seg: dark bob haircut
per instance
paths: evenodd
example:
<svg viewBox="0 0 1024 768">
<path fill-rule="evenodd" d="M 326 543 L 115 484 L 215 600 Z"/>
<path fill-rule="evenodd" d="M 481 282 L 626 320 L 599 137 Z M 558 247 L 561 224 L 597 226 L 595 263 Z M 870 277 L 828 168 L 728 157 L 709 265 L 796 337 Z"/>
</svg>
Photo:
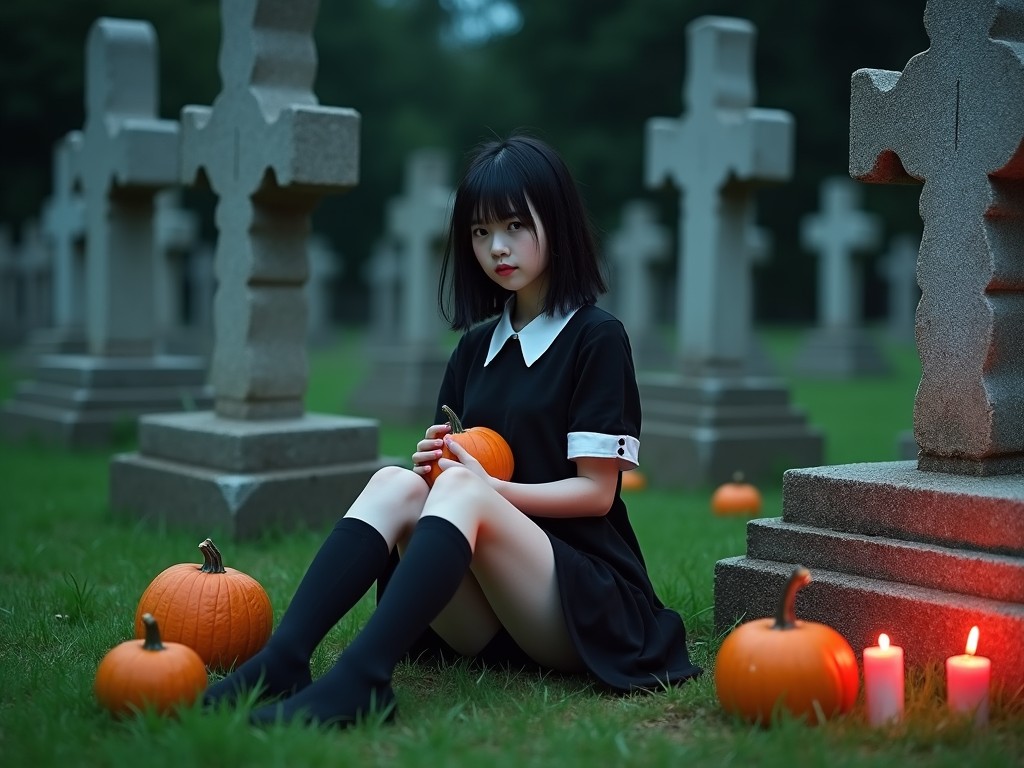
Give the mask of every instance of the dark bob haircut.
<svg viewBox="0 0 1024 768">
<path fill-rule="evenodd" d="M 515 216 L 536 234 L 537 227 L 526 200 L 532 205 L 546 234 L 548 246 L 548 290 L 543 310 L 548 315 L 561 314 L 587 304 L 593 304 L 606 289 L 588 215 L 576 185 L 562 158 L 543 141 L 517 133 L 505 139 L 488 141 L 473 152 L 466 172 L 456 191 L 439 284 L 439 303 L 442 315 L 454 330 L 466 330 L 476 323 L 500 313 L 511 293 L 491 280 L 477 262 L 472 246 L 471 229 L 473 221 L 499 221 Z"/>
</svg>

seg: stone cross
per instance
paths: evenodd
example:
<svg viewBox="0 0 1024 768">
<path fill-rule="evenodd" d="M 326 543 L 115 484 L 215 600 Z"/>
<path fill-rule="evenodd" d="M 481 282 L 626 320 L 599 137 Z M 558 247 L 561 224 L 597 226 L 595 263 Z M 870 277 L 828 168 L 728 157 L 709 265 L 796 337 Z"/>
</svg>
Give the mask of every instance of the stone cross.
<svg viewBox="0 0 1024 768">
<path fill-rule="evenodd" d="M 923 182 L 919 205 L 924 230 L 918 260 L 918 279 L 922 292 L 915 323 L 922 375 L 914 407 L 914 435 L 920 449 L 918 468 L 952 473 L 989 475 L 1024 472 L 1024 235 L 1019 225 L 1024 188 L 1024 61 L 1017 35 L 1002 32 L 1024 27 L 1024 5 L 1018 0 L 928 0 L 924 18 L 931 46 L 910 59 L 903 72 L 862 69 L 853 74 L 851 86 L 850 175 L 869 183 Z"/>
<path fill-rule="evenodd" d="M 397 252 L 389 238 L 382 238 L 374 247 L 370 257 L 364 268 L 364 279 L 369 285 L 371 294 L 370 319 L 371 336 L 376 342 L 383 341 L 391 342 L 398 333 L 398 304 L 397 297 L 400 277 L 399 272 L 400 266 Z"/>
<path fill-rule="evenodd" d="M 183 294 L 191 254 L 198 242 L 199 224 L 197 213 L 181 207 L 180 188 L 164 190 L 156 197 L 154 233 L 156 257 L 154 266 L 155 278 L 155 307 L 159 336 L 169 338 L 180 331 L 187 323 L 184 310 Z"/>
<path fill-rule="evenodd" d="M 877 271 L 887 284 L 887 316 L 889 335 L 893 340 L 901 342 L 914 342 L 915 315 L 918 298 L 916 271 L 917 260 L 920 244 L 920 239 L 907 233 L 903 233 L 892 238 L 889 248 L 878 265 Z"/>
<path fill-rule="evenodd" d="M 339 256 L 326 236 L 313 233 L 308 242 L 309 276 L 306 286 L 306 292 L 309 310 L 307 327 L 309 337 L 318 341 L 327 338 L 334 323 L 334 312 L 335 304 L 333 297 L 337 295 L 337 281 L 343 271 Z"/>
<path fill-rule="evenodd" d="M 153 284 L 153 197 L 158 190 L 177 182 L 178 123 L 157 118 L 158 90 L 157 37 L 149 22 L 101 18 L 89 30 L 86 54 L 86 121 L 75 176 L 80 179 L 86 206 L 86 247 L 87 335 L 90 353 L 97 355 L 149 355 L 154 351 L 155 331 Z"/>
<path fill-rule="evenodd" d="M 211 107 L 186 107 L 182 114 L 182 179 L 190 184 L 202 175 L 217 196 L 215 269 L 218 286 L 214 302 L 214 346 L 211 374 L 217 416 L 251 419 L 300 417 L 304 412 L 304 397 L 308 382 L 306 281 L 308 277 L 307 242 L 311 213 L 322 195 L 351 188 L 358 182 L 359 116 L 355 110 L 320 106 L 312 88 L 318 61 L 312 32 L 318 8 L 317 0 L 223 0 L 224 31 L 219 63 L 223 88 Z"/>
<path fill-rule="evenodd" d="M 862 316 L 863 288 L 862 275 L 854 258 L 854 252 L 877 248 L 881 237 L 880 217 L 860 211 L 861 188 L 845 176 L 825 179 L 821 187 L 821 212 L 804 217 L 801 223 L 801 241 L 804 248 L 819 254 L 818 281 L 818 315 L 821 328 L 855 328 L 861 325 Z"/>
<path fill-rule="evenodd" d="M 25 300 L 23 316 L 28 330 L 34 330 L 46 328 L 52 325 L 52 262 L 38 221 L 33 218 L 23 223 L 18 248 L 18 268 L 21 274 L 23 295 Z"/>
<path fill-rule="evenodd" d="M 617 294 L 616 311 L 631 337 L 637 340 L 652 330 L 655 316 L 654 281 L 650 266 L 669 257 L 671 246 L 670 234 L 666 228 L 658 224 L 653 206 L 644 200 L 633 200 L 624 205 L 621 227 L 611 236 L 609 243 L 609 253 L 616 267 L 615 289 Z"/>
<path fill-rule="evenodd" d="M 646 184 L 653 187 L 669 181 L 681 190 L 681 260 L 677 290 L 677 315 L 679 351 L 684 370 L 734 372 L 742 369 L 749 345 L 749 328 L 744 313 L 735 312 L 734 296 L 750 294 L 745 285 L 750 279 L 747 216 L 755 184 L 786 181 L 792 175 L 793 117 L 784 111 L 754 108 L 755 90 L 753 76 L 754 26 L 746 20 L 717 17 L 700 17 L 687 26 L 687 76 L 683 96 L 687 114 L 679 118 L 653 118 L 647 122 Z"/>
<path fill-rule="evenodd" d="M 81 193 L 75 188 L 74 169 L 80 161 L 83 137 L 80 131 L 72 131 L 56 144 L 53 154 L 52 193 L 44 205 L 42 225 L 53 259 L 53 273 L 52 277 L 54 326 L 61 329 L 84 329 L 86 316 L 85 303 L 85 206 Z"/>
<path fill-rule="evenodd" d="M 436 308 L 437 283 L 439 267 L 439 243 L 448 226 L 452 193 L 449 183 L 449 159 L 443 151 L 424 149 L 413 153 L 407 164 L 404 195 L 389 204 L 387 214 L 387 230 L 399 249 L 401 290 L 400 331 L 403 342 L 417 344 L 437 341 L 441 324 Z"/>
</svg>

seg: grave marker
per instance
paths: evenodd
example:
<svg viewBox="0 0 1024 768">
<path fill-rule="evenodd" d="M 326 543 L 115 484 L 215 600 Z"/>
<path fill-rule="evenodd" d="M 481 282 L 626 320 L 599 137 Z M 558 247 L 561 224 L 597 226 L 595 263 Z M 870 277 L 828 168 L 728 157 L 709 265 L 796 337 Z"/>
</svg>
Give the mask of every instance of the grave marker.
<svg viewBox="0 0 1024 768">
<path fill-rule="evenodd" d="M 971 625 L 979 625 L 985 654 L 992 659 L 993 683 L 1009 697 L 1024 697 L 1024 490 L 1024 238 L 1017 201 L 1024 193 L 1024 59 L 1017 41 L 1024 39 L 1024 6 L 1020 2 L 929 0 L 923 16 L 931 47 L 911 58 L 903 71 L 857 70 L 851 81 L 850 175 L 869 183 L 923 182 L 919 207 L 924 227 L 917 268 L 922 291 L 915 328 L 923 371 L 914 406 L 915 435 L 921 449 L 918 460 L 792 470 L 784 476 L 782 519 L 753 521 L 749 526 L 747 556 L 718 562 L 715 581 L 715 624 L 721 630 L 739 618 L 770 614 L 794 562 L 809 566 L 815 581 L 801 592 L 800 613 L 805 620 L 826 622 L 841 632 L 856 650 L 874 644 L 880 631 L 899 630 L 909 665 L 937 664 L 961 651 Z"/>
<path fill-rule="evenodd" d="M 13 398 L 0 413 L 0 432 L 11 438 L 33 437 L 74 447 L 107 444 L 138 415 L 204 403 L 208 395 L 204 382 L 205 366 L 200 358 L 156 354 L 154 283 L 153 197 L 159 190 L 177 183 L 178 124 L 158 117 L 157 34 L 148 22 L 100 17 L 90 28 L 86 48 L 86 121 L 79 150 L 72 150 L 70 164 L 75 186 L 81 187 L 85 203 L 86 249 L 86 354 L 43 355 L 37 359 L 33 380 L 20 383 Z M 74 131 L 67 140 L 72 147 L 79 141 Z"/>
<path fill-rule="evenodd" d="M 371 361 L 370 372 L 352 395 L 349 406 L 353 411 L 383 419 L 394 424 L 422 425 L 430 422 L 450 352 L 441 342 L 443 323 L 438 313 L 436 298 L 443 238 L 447 231 L 453 192 L 449 184 L 449 159 L 446 152 L 428 147 L 414 152 L 407 163 L 404 194 L 388 204 L 386 217 L 389 240 L 397 254 L 398 332 L 395 338 L 373 343 L 368 350 Z"/>
<path fill-rule="evenodd" d="M 312 90 L 317 60 L 313 32 L 319 4 L 314 0 L 222 0 L 221 90 L 212 107 L 183 108 L 181 177 L 189 183 L 202 177 L 217 195 L 215 267 L 218 285 L 214 302 L 213 411 L 152 415 L 140 421 L 139 452 L 115 457 L 111 466 L 111 505 L 115 510 L 201 532 L 215 529 L 237 537 L 254 537 L 267 530 L 320 525 L 337 518 L 362 490 L 370 475 L 384 464 L 377 453 L 377 422 L 367 419 L 305 413 L 304 402 L 308 376 L 306 347 L 308 306 L 305 293 L 311 213 L 323 195 L 350 190 L 358 181 L 360 116 L 354 110 L 320 106 Z"/>
<path fill-rule="evenodd" d="M 802 413 L 789 405 L 787 388 L 778 380 L 749 375 L 750 309 L 736 310 L 737 296 L 750 302 L 750 234 L 755 186 L 786 181 L 792 173 L 793 117 L 784 111 L 755 108 L 753 69 L 754 26 L 744 19 L 701 17 L 687 25 L 687 73 L 683 96 L 686 113 L 680 118 L 652 118 L 647 125 L 646 183 L 655 187 L 667 180 L 680 189 L 681 259 L 677 289 L 678 373 L 641 373 L 640 382 L 644 411 L 645 470 L 654 485 L 703 486 L 725 482 L 739 469 L 754 480 L 775 476 L 786 467 L 815 464 L 822 455 L 822 437 L 807 426 Z"/>
<path fill-rule="evenodd" d="M 862 189 L 848 177 L 832 177 L 821 184 L 821 212 L 806 216 L 801 223 L 801 239 L 804 248 L 818 253 L 817 284 L 818 326 L 809 333 L 793 365 L 801 374 L 814 377 L 845 377 L 887 373 L 891 368 L 876 344 L 863 327 L 863 266 L 855 254 L 877 248 L 881 240 L 881 219 L 860 209 Z"/>
</svg>

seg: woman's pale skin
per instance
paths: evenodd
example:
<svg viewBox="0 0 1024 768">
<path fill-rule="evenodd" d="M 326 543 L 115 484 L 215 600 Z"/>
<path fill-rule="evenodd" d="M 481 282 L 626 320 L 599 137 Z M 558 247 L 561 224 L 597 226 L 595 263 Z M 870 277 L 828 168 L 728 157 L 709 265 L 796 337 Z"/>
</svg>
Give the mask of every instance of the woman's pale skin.
<svg viewBox="0 0 1024 768">
<path fill-rule="evenodd" d="M 479 654 L 503 624 L 519 646 L 540 664 L 562 671 L 578 671 L 583 667 L 569 637 L 561 607 L 552 548 L 547 535 L 528 517 L 580 517 L 605 515 L 613 502 L 618 476 L 618 461 L 611 458 L 577 458 L 577 477 L 542 484 L 523 484 L 493 479 L 470 453 L 450 438 L 448 424 L 430 425 L 412 456 L 413 470 L 391 466 L 377 471 L 346 514 L 374 526 L 401 554 L 420 516 L 435 515 L 446 519 L 464 534 L 474 552 L 469 572 L 451 601 L 430 626 L 459 653 L 471 656 Z M 512 326 L 518 332 L 541 313 L 547 286 L 548 253 L 543 227 L 531 205 L 536 234 L 516 218 L 472 224 L 471 236 L 476 260 L 492 280 L 516 294 Z M 437 460 L 442 471 L 430 489 L 424 479 L 430 463 Z M 458 461 L 439 458 L 445 444 Z"/>
</svg>

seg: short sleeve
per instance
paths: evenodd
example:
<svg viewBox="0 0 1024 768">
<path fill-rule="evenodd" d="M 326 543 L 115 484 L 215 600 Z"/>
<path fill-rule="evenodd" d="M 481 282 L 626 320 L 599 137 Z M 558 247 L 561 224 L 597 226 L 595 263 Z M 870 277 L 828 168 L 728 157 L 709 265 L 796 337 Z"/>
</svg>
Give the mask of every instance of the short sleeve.
<svg viewBox="0 0 1024 768">
<path fill-rule="evenodd" d="M 583 457 L 618 458 L 621 470 L 634 469 L 638 464 L 641 412 L 639 392 L 630 344 L 625 330 L 619 321 L 611 319 L 595 325 L 581 341 L 569 414 L 568 455 L 569 460 Z"/>
</svg>

